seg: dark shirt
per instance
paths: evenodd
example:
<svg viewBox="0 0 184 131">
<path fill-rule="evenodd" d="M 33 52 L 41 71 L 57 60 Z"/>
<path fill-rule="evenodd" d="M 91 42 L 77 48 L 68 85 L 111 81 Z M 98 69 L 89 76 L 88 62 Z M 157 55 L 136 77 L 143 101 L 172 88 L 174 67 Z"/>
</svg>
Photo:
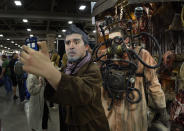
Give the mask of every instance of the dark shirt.
<svg viewBox="0 0 184 131">
<path fill-rule="evenodd" d="M 2 69 L 5 68 L 5 73 L 4 74 L 5 76 L 9 76 L 10 78 L 11 74 L 10 67 L 9 68 L 9 63 L 8 59 L 4 61 L 3 61 L 2 65 Z"/>
<path fill-rule="evenodd" d="M 11 76 L 14 77 L 16 77 L 14 70 L 14 68 L 15 64 L 18 59 L 14 59 L 12 58 L 9 63 L 9 67 L 11 72 Z"/>
</svg>

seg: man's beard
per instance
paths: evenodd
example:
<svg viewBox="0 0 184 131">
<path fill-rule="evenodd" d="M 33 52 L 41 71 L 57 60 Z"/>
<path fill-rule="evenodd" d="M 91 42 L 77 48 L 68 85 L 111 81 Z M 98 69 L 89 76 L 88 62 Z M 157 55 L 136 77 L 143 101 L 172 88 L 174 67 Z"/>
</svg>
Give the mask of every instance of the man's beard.
<svg viewBox="0 0 184 131">
<path fill-rule="evenodd" d="M 79 56 L 75 57 L 77 56 L 73 57 L 68 56 L 67 59 L 68 57 L 68 62 L 76 62 L 82 57 Z"/>
<path fill-rule="evenodd" d="M 81 60 L 81 59 L 86 56 L 87 52 L 86 51 L 84 56 L 83 55 L 83 54 L 78 55 L 80 56 L 73 55 L 75 56 L 70 56 L 70 54 L 66 54 L 67 56 L 68 63 L 69 62 L 77 62 Z"/>
</svg>

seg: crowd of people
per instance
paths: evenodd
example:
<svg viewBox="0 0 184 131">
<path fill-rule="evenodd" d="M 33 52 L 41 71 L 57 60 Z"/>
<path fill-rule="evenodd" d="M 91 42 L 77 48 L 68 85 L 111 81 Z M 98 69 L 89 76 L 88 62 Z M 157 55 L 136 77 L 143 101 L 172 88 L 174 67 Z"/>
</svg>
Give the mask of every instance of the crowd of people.
<svg viewBox="0 0 184 131">
<path fill-rule="evenodd" d="M 15 93 L 17 92 L 16 90 L 18 86 L 19 92 L 18 90 L 19 94 L 20 102 L 22 103 L 27 100 L 29 99 L 29 94 L 26 90 L 26 78 L 27 78 L 26 74 L 27 73 L 22 70 L 22 65 L 23 65 L 18 59 L 18 55 L 17 53 L 13 53 L 12 56 L 8 56 L 4 55 L 1 56 L 2 64 L 0 65 L 1 71 L 0 75 L 1 87 L 3 84 L 6 91 L 6 95 L 11 99 L 11 95 L 13 95 L 13 100 L 17 100 L 18 98 L 17 94 Z"/>
<path fill-rule="evenodd" d="M 23 46 L 23 52 L 21 52 L 19 59 L 17 54 L 13 54 L 12 59 L 9 61 L 6 56 L 2 56 L 3 63 L 2 64 L 2 72 L 0 76 L 4 83 L 7 94 L 13 92 L 13 99 L 17 99 L 16 92 L 16 87 L 18 84 L 20 101 L 27 100 L 26 89 L 30 96 L 29 101 L 30 114 L 28 121 L 31 131 L 46 131 L 48 128 L 49 111 L 48 106 L 54 107 L 55 103 L 59 104 L 60 131 L 148 131 L 147 108 L 147 104 L 145 96 L 143 78 L 139 77 L 136 77 L 135 82 L 135 88 L 141 90 L 142 98 L 141 102 L 134 104 L 127 103 L 125 99 L 117 100 L 111 110 L 107 110 L 110 102 L 107 92 L 102 86 L 102 78 L 99 66 L 98 64 L 94 62 L 90 52 L 88 38 L 85 33 L 74 25 L 73 25 L 66 31 L 65 44 L 65 55 L 63 56 L 61 68 L 58 65 L 60 59 L 58 54 L 56 52 L 51 56 L 50 56 L 45 42 L 38 43 L 40 50 L 36 51 L 26 46 Z M 149 69 L 145 68 L 138 62 L 138 72 L 144 72 L 147 79 L 149 80 L 150 84 L 148 89 L 156 108 L 157 120 L 161 122 L 167 129 L 169 125 L 169 120 L 166 109 L 165 96 L 162 90 L 155 71 L 154 69 Z M 147 50 L 142 50 L 141 57 L 151 65 L 155 64 L 154 60 Z M 109 35 L 112 39 L 116 36 L 123 36 L 119 30 L 116 30 Z M 22 68 L 25 72 L 18 76 L 17 70 Z M 121 97 L 125 97 L 123 93 Z"/>
</svg>

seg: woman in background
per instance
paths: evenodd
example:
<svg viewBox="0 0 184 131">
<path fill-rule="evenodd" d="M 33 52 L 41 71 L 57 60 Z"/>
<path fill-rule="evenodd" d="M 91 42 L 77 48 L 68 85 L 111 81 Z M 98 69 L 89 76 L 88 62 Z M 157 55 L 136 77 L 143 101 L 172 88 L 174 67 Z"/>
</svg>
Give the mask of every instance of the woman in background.
<svg viewBox="0 0 184 131">
<path fill-rule="evenodd" d="M 44 113 L 43 114 L 44 108 L 44 93 L 45 83 L 43 78 L 36 76 L 32 74 L 28 74 L 27 83 L 27 87 L 30 94 L 29 108 L 28 123 L 32 131 L 41 131 L 42 129 L 42 120 Z"/>
</svg>

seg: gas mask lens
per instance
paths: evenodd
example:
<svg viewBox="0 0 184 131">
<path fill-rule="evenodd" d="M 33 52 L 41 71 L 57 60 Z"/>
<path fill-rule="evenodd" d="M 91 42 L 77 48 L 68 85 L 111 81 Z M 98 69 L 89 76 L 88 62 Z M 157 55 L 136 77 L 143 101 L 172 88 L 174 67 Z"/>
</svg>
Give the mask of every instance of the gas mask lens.
<svg viewBox="0 0 184 131">
<path fill-rule="evenodd" d="M 119 44 L 121 44 L 122 40 L 123 39 L 119 36 L 118 36 L 113 39 L 114 43 Z"/>
</svg>

